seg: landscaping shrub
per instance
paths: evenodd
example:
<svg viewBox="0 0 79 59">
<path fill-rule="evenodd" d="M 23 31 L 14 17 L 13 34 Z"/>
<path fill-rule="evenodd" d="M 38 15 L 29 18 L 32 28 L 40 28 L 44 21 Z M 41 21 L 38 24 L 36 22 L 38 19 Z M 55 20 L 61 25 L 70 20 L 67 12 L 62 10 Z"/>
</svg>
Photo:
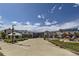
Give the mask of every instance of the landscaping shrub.
<svg viewBox="0 0 79 59">
<path fill-rule="evenodd" d="M 22 39 L 17 39 L 17 41 L 21 41 L 28 40 L 28 38 L 20 38 Z"/>
<path fill-rule="evenodd" d="M 46 37 L 44 37 L 44 40 L 46 40 Z"/>
<path fill-rule="evenodd" d="M 1 38 L 4 39 L 6 38 L 6 36 L 5 32 L 1 32 L 0 35 L 1 33 Z"/>
<path fill-rule="evenodd" d="M 22 40 L 28 40 L 28 38 L 22 38 Z"/>
<path fill-rule="evenodd" d="M 0 56 L 4 56 L 4 54 L 0 52 Z"/>
<path fill-rule="evenodd" d="M 4 39 L 4 42 L 11 43 L 12 43 L 12 40 L 10 39 Z"/>
<path fill-rule="evenodd" d="M 12 39 L 5 39 L 4 42 L 11 43 L 16 43 L 17 41 L 16 40 L 12 41 Z"/>
<path fill-rule="evenodd" d="M 12 39 L 8 38 L 7 38 L 3 40 L 5 41 L 3 42 L 12 43 L 16 43 L 17 41 L 21 41 L 28 40 L 28 38 L 18 38 L 12 41 Z"/>
</svg>

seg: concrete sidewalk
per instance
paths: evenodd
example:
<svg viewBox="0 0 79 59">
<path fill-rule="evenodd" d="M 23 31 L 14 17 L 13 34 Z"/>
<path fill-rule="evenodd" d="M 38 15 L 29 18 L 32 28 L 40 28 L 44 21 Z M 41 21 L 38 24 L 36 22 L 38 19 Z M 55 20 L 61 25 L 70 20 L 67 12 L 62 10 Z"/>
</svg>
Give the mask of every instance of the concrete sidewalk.
<svg viewBox="0 0 79 59">
<path fill-rule="evenodd" d="M 2 42 L 0 42 L 0 47 L 2 48 L 1 52 L 5 55 L 10 56 L 77 56 L 77 55 L 65 49 L 60 48 L 47 41 L 42 39 L 43 38 L 38 38 L 34 39 L 31 39 L 23 41 L 21 41 L 15 44 L 9 44 Z"/>
</svg>

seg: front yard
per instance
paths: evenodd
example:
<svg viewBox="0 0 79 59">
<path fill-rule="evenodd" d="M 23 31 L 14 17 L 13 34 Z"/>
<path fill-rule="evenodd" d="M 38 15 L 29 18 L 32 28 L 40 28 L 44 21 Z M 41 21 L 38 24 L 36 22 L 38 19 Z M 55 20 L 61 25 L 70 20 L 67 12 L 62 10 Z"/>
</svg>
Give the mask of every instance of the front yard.
<svg viewBox="0 0 79 59">
<path fill-rule="evenodd" d="M 64 48 L 70 50 L 70 51 L 79 55 L 79 43 L 73 42 L 67 42 L 56 40 L 52 40 L 48 41 L 56 45 L 57 46 L 61 47 L 59 48 Z"/>
</svg>

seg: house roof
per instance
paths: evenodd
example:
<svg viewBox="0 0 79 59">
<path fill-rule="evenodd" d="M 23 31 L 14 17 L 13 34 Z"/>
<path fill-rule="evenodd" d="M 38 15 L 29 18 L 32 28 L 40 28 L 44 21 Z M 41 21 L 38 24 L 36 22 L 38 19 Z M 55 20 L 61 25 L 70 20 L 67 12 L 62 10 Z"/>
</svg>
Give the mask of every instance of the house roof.
<svg viewBox="0 0 79 59">
<path fill-rule="evenodd" d="M 22 36 L 21 35 L 23 34 L 15 32 L 14 31 L 14 35 Z M 11 33 L 7 35 L 12 35 L 12 33 Z"/>
</svg>

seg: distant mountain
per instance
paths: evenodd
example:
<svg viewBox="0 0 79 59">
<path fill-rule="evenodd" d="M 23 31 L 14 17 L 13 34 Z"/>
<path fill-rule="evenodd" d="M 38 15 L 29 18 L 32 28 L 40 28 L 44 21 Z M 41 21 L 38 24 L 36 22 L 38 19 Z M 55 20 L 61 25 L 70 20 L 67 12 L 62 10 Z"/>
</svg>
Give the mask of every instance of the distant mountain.
<svg viewBox="0 0 79 59">
<path fill-rule="evenodd" d="M 26 30 L 14 30 L 17 32 L 29 32 Z"/>
<path fill-rule="evenodd" d="M 68 29 L 61 29 L 58 31 L 78 31 L 78 28 L 70 28 Z"/>
</svg>

